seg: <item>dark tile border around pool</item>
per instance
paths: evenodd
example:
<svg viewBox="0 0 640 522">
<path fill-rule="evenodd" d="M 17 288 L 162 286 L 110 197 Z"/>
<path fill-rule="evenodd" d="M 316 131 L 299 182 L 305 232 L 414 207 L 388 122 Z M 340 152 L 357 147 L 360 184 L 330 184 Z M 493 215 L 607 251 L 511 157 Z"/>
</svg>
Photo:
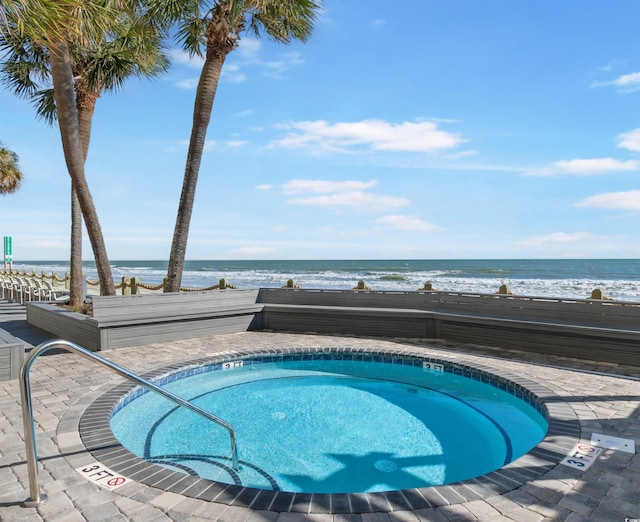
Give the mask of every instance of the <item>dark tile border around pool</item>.
<svg viewBox="0 0 640 522">
<path fill-rule="evenodd" d="M 224 484 L 174 471 L 146 461 L 132 454 L 120 444 L 111 431 L 109 422 L 113 411 L 122 403 L 124 396 L 134 388 L 135 384 L 129 382 L 115 387 L 94 401 L 85 411 L 80 419 L 79 432 L 84 446 L 97 460 L 110 469 L 131 479 L 155 488 L 191 497 L 228 505 L 281 512 L 349 514 L 414 510 L 478 500 L 506 493 L 540 477 L 554 468 L 569 452 L 579 440 L 580 426 L 574 410 L 549 389 L 524 377 L 512 374 L 493 367 L 466 362 L 463 356 L 456 356 L 455 360 L 430 357 L 423 352 L 414 350 L 383 350 L 356 348 L 329 347 L 325 348 L 293 348 L 245 351 L 199 359 L 158 369 L 142 376 L 148 380 L 154 380 L 185 369 L 243 359 L 286 358 L 303 358 L 313 354 L 350 360 L 374 353 L 392 362 L 401 358 L 443 364 L 446 371 L 465 375 L 465 370 L 474 372 L 480 379 L 503 385 L 513 393 L 533 404 L 543 405 L 549 424 L 548 432 L 542 441 L 528 453 L 502 468 L 482 476 L 453 484 L 389 492 L 346 494 L 310 494 L 277 492 Z"/>
</svg>

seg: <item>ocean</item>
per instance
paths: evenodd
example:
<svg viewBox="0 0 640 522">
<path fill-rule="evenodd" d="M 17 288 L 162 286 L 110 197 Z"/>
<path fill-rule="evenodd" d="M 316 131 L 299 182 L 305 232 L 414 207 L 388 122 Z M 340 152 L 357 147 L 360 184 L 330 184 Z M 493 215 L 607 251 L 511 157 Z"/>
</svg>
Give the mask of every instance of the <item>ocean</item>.
<svg viewBox="0 0 640 522">
<path fill-rule="evenodd" d="M 214 285 L 222 278 L 239 288 L 282 287 L 292 278 L 299 287 L 310 289 L 351 289 L 361 280 L 374 290 L 397 291 L 410 291 L 422 288 L 426 282 L 431 282 L 435 290 L 457 292 L 482 293 L 496 293 L 501 285 L 506 284 L 514 294 L 524 296 L 575 298 L 589 298 L 593 289 L 600 288 L 611 299 L 640 302 L 640 259 L 556 259 L 550 260 L 537 259 L 533 260 L 281 260 L 246 261 L 194 260 L 185 262 L 182 287 L 202 288 Z M 112 261 L 113 276 L 116 283 L 124 276 L 135 276 L 145 284 L 160 284 L 166 273 L 167 261 Z M 55 271 L 60 276 L 69 270 L 69 263 L 61 261 L 30 261 L 25 263 L 13 262 L 14 269 L 49 273 Z M 97 280 L 94 262 L 84 262 L 84 269 L 89 279 Z"/>
</svg>

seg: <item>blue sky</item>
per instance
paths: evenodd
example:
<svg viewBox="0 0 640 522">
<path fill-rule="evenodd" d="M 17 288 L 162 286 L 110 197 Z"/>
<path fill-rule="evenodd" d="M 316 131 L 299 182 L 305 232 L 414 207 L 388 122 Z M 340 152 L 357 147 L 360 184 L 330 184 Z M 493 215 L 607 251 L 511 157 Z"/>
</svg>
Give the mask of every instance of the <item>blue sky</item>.
<svg viewBox="0 0 640 522">
<path fill-rule="evenodd" d="M 390 7 L 388 0 L 327 0 L 310 41 L 286 46 L 245 37 L 226 62 L 215 102 L 201 169 L 187 253 L 187 259 L 590 258 L 634 258 L 640 256 L 640 33 L 638 0 L 522 0 L 405 0 Z M 86 172 L 100 219 L 110 259 L 168 259 L 185 162 L 199 62 L 174 49 L 172 70 L 154 81 L 130 81 L 121 92 L 98 99 Z M 68 259 L 70 182 L 63 159 L 58 131 L 35 119 L 31 105 L 0 88 L 0 142 L 19 154 L 25 181 L 18 193 L 0 198 L 0 234 L 13 236 L 14 261 Z M 84 258 L 92 259 L 89 241 L 85 241 Z"/>
</svg>

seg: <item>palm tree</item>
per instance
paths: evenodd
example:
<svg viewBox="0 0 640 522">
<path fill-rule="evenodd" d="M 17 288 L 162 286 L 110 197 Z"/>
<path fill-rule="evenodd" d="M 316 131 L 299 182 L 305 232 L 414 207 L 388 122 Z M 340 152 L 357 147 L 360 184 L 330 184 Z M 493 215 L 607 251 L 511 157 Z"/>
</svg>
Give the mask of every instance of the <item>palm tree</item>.
<svg viewBox="0 0 640 522">
<path fill-rule="evenodd" d="M 227 57 L 238 45 L 242 32 L 247 29 L 257 36 L 264 32 L 276 42 L 289 43 L 293 38 L 304 42 L 310 35 L 316 14 L 320 7 L 320 0 L 215 0 L 201 13 L 202 2 L 192 0 L 183 8 L 179 25 L 178 36 L 185 50 L 192 55 L 204 56 L 204 63 L 197 88 L 193 116 L 193 121 L 182 189 L 170 254 L 165 291 L 176 292 L 180 290 L 189 229 L 202 154 L 215 96 L 222 68 Z"/>
<path fill-rule="evenodd" d="M 131 76 L 153 77 L 167 70 L 169 61 L 165 54 L 160 30 L 140 17 L 124 14 L 116 19 L 101 40 L 94 38 L 87 49 L 72 36 L 70 49 L 80 136 L 85 162 L 88 154 L 95 103 L 103 91 L 113 91 L 121 87 L 126 79 Z M 47 48 L 36 44 L 30 38 L 16 33 L 10 33 L 0 38 L 0 49 L 7 51 L 7 56 L 0 69 L 4 82 L 18 95 L 30 98 L 34 103 L 37 115 L 52 125 L 56 119 L 56 107 L 53 89 L 49 88 L 51 77 Z M 79 306 L 82 300 L 82 232 L 80 202 L 72 186 L 71 237 L 71 278 L 70 299 L 72 305 Z"/>
<path fill-rule="evenodd" d="M 0 33 L 13 32 L 28 35 L 33 41 L 46 46 L 48 50 L 60 133 L 66 164 L 79 200 L 93 252 L 101 288 L 101 293 L 105 295 L 115 295 L 115 288 L 100 225 L 94 203 L 85 177 L 83 148 L 81 141 L 68 40 L 70 33 L 77 37 L 81 35 L 87 41 L 91 40 L 96 31 L 104 30 L 115 11 L 106 8 L 102 3 L 82 2 L 75 0 L 3 0 L 1 5 L 0 26 Z M 83 25 L 78 24 L 79 20 L 86 21 Z"/>
<path fill-rule="evenodd" d="M 15 192 L 20 186 L 22 179 L 22 173 L 18 164 L 19 160 L 18 155 L 14 152 L 6 148 L 0 142 L 0 194 L 4 195 Z"/>
</svg>

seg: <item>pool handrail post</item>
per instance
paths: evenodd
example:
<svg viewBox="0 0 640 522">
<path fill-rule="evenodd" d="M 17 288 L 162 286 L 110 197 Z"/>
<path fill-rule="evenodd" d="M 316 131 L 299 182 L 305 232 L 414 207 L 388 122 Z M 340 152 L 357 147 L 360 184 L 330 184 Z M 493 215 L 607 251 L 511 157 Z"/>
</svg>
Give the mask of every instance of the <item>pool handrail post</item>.
<svg viewBox="0 0 640 522">
<path fill-rule="evenodd" d="M 32 364 L 39 355 L 56 348 L 81 355 L 113 371 L 122 377 L 161 395 L 171 401 L 190 410 L 223 427 L 229 432 L 230 437 L 233 469 L 238 471 L 237 440 L 234 428 L 231 424 L 219 418 L 191 403 L 155 385 L 132 372 L 74 343 L 64 340 L 50 340 L 40 344 L 28 353 L 20 369 L 20 390 L 28 475 L 29 479 L 30 498 L 23 502 L 22 507 L 36 507 L 46 500 L 47 496 L 41 492 L 39 483 L 37 450 L 33 416 L 33 409 L 29 377 Z"/>
<path fill-rule="evenodd" d="M 29 374 L 32 363 L 40 352 L 37 347 L 26 356 L 21 367 L 19 376 L 22 414 L 28 474 L 30 493 L 30 497 L 22 503 L 22 507 L 35 507 L 46 501 L 47 497 L 40 489 L 39 484 L 36 440 L 35 435 L 32 400 L 31 394 Z"/>
</svg>

